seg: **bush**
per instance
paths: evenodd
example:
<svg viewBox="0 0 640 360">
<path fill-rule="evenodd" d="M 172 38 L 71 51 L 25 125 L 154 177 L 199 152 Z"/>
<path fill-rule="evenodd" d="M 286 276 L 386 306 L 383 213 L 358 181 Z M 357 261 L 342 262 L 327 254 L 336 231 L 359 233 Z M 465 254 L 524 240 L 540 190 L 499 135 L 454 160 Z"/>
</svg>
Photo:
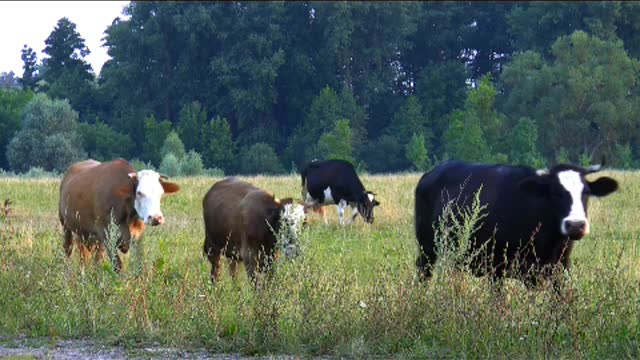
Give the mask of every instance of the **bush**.
<svg viewBox="0 0 640 360">
<path fill-rule="evenodd" d="M 152 170 L 156 170 L 155 166 L 149 162 L 145 162 L 137 158 L 133 158 L 135 159 L 129 160 L 130 164 L 134 167 L 136 171 L 139 171 L 145 169 Z"/>
<path fill-rule="evenodd" d="M 200 154 L 193 150 L 192 150 L 187 153 L 185 157 L 179 161 L 179 172 L 181 176 L 198 176 L 203 174 L 203 163 Z"/>
<path fill-rule="evenodd" d="M 222 169 L 218 168 L 209 168 L 205 170 L 204 169 L 203 175 L 213 177 L 224 177 L 225 175 L 224 171 Z"/>
<path fill-rule="evenodd" d="M 256 143 L 250 147 L 244 152 L 240 166 L 240 169 L 243 174 L 276 174 L 283 173 L 284 171 L 283 167 L 274 150 L 271 146 L 265 143 Z"/>
<path fill-rule="evenodd" d="M 38 179 L 43 178 L 53 178 L 60 177 L 60 174 L 54 171 L 47 171 L 45 170 L 40 167 L 34 167 L 29 169 L 29 170 L 22 174 L 23 177 L 28 178 Z"/>
<path fill-rule="evenodd" d="M 163 159 L 167 154 L 171 153 L 175 155 L 180 162 L 186 155 L 185 147 L 179 136 L 175 131 L 171 131 L 167 136 L 164 142 L 161 153 Z"/>
<path fill-rule="evenodd" d="M 232 139 L 232 134 L 230 126 L 228 122 L 225 118 L 216 117 L 210 121 L 203 129 L 203 148 L 204 164 L 208 167 L 213 167 L 222 169 L 228 171 L 233 166 L 235 151 L 235 145 Z"/>
<path fill-rule="evenodd" d="M 79 132 L 83 140 L 84 147 L 87 151 L 90 158 L 100 161 L 109 161 L 116 158 L 121 157 L 125 158 L 131 155 L 134 144 L 131 138 L 128 134 L 123 134 L 116 131 L 108 125 L 99 120 L 94 124 L 83 123 L 79 124 Z"/>
<path fill-rule="evenodd" d="M 168 153 L 162 160 L 159 170 L 159 172 L 167 176 L 172 177 L 179 175 L 179 161 L 173 153 Z"/>
<path fill-rule="evenodd" d="M 410 142 L 406 145 L 405 150 L 406 157 L 413 165 L 415 170 L 422 171 L 426 170 L 430 165 L 425 144 L 425 140 L 422 134 L 413 133 Z"/>
<path fill-rule="evenodd" d="M 633 158 L 633 155 L 631 147 L 629 143 L 625 143 L 624 145 L 616 144 L 614 148 L 614 154 L 615 156 L 613 165 L 621 169 L 629 169 L 634 168 L 636 164 Z"/>
<path fill-rule="evenodd" d="M 39 167 L 47 171 L 54 170 L 60 172 L 64 171 L 73 162 L 86 158 L 86 154 L 82 148 L 82 141 L 77 131 L 78 127 L 78 113 L 74 111 L 66 100 L 52 100 L 43 94 L 37 94 L 25 107 L 23 118 L 22 128 L 9 143 L 6 154 L 12 169 L 19 172 L 24 172 L 33 167 Z"/>
</svg>

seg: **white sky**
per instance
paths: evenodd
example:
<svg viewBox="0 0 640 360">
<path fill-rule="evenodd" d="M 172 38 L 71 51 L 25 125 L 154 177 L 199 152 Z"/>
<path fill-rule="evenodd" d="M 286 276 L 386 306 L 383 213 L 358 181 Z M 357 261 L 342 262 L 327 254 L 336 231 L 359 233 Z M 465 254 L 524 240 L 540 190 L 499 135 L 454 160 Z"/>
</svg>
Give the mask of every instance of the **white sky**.
<svg viewBox="0 0 640 360">
<path fill-rule="evenodd" d="M 60 18 L 66 17 L 72 22 L 76 24 L 76 30 L 85 40 L 85 44 L 91 52 L 85 59 L 90 63 L 95 73 L 99 73 L 103 65 L 109 58 L 106 47 L 102 47 L 105 30 L 116 17 L 125 18 L 121 11 L 130 1 L 0 1 L 0 72 L 7 72 L 12 71 L 20 78 L 23 72 L 22 66 L 21 51 L 25 43 L 36 51 L 39 63 L 44 57 L 42 51 L 45 47 L 45 41 L 52 31 Z"/>
</svg>

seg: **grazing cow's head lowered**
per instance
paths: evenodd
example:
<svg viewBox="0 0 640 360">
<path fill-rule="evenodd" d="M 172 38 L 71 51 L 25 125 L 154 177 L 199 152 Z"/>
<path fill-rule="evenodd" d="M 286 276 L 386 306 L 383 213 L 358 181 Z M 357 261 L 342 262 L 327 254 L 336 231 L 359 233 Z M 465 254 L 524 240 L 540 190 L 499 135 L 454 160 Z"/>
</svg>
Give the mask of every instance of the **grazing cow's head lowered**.
<svg viewBox="0 0 640 360">
<path fill-rule="evenodd" d="M 134 207 L 139 217 L 143 220 L 145 224 L 149 224 L 153 226 L 159 225 L 164 223 L 164 218 L 160 207 L 161 199 L 164 194 L 169 194 L 177 192 L 180 188 L 177 184 L 166 181 L 167 177 L 152 170 L 142 170 L 138 172 L 132 172 L 127 175 L 134 180 L 135 191 L 134 202 Z"/>
<path fill-rule="evenodd" d="M 278 241 L 280 241 L 281 248 L 287 258 L 291 258 L 299 254 L 298 241 L 305 223 L 306 219 L 305 209 L 303 205 L 296 203 L 290 198 L 276 200 L 276 203 L 281 204 L 274 216 L 279 220 L 272 223 L 276 224 L 277 229 L 273 229 L 277 232 Z"/>
<path fill-rule="evenodd" d="M 583 239 L 589 232 L 589 223 L 587 219 L 588 196 L 605 196 L 617 190 L 619 185 L 614 179 L 607 177 L 602 177 L 592 182 L 586 179 L 585 175 L 599 171 L 602 165 L 590 166 L 586 169 L 570 165 L 557 165 L 549 171 L 540 171 L 534 176 L 521 181 L 520 188 L 536 197 L 544 199 L 549 202 L 551 214 L 557 221 L 557 228 L 562 235 L 574 240 Z"/>
<path fill-rule="evenodd" d="M 381 204 L 375 198 L 375 194 L 370 191 L 365 191 L 361 194 L 357 203 L 357 207 L 358 211 L 362 216 L 365 222 L 369 223 L 373 223 L 374 219 L 373 208 Z"/>
</svg>

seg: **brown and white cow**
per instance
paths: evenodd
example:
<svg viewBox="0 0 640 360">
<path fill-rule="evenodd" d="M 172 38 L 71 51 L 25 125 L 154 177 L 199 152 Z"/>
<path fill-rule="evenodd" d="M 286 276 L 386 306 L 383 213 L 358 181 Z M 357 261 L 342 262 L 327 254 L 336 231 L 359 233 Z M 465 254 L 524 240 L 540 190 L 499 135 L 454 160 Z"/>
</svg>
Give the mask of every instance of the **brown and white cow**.
<svg viewBox="0 0 640 360">
<path fill-rule="evenodd" d="M 126 160 L 118 159 L 114 161 L 103 163 L 93 160 L 88 160 L 75 163 L 69 167 L 61 182 L 59 205 L 59 216 L 64 232 L 64 249 L 68 258 L 72 253 L 74 235 L 83 262 L 89 258 L 93 250 L 97 250 L 96 262 L 105 256 L 108 227 L 112 220 L 117 225 L 120 236 L 117 240 L 118 249 L 126 254 L 129 248 L 131 238 L 141 238 L 146 223 L 153 226 L 165 223 L 160 204 L 161 196 L 179 191 L 177 184 L 166 181 L 166 177 L 152 170 L 142 170 L 138 172 Z M 115 270 L 120 271 L 121 260 L 116 256 Z"/>
<path fill-rule="evenodd" d="M 295 204 L 291 198 L 279 200 L 271 193 L 236 178 L 228 178 L 214 184 L 203 199 L 203 211 L 205 230 L 204 252 L 211 264 L 211 279 L 214 284 L 220 277 L 220 258 L 222 254 L 230 260 L 231 276 L 236 277 L 237 260 L 243 262 L 249 278 L 257 285 L 256 273 L 264 273 L 269 269 L 276 254 L 277 240 L 281 238 L 287 256 L 292 255 L 305 218 L 303 205 Z"/>
</svg>

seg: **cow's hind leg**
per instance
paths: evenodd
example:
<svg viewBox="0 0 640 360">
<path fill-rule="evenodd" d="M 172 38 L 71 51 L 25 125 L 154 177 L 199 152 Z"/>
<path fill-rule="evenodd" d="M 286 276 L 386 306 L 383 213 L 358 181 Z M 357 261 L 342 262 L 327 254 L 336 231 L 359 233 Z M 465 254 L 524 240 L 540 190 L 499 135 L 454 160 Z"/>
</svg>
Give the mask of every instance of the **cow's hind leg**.
<svg viewBox="0 0 640 360">
<path fill-rule="evenodd" d="M 433 266 L 437 259 L 433 230 L 425 234 L 418 231 L 418 239 L 422 239 L 419 243 L 419 254 L 416 260 L 416 265 L 420 281 L 425 281 L 431 278 Z"/>
<path fill-rule="evenodd" d="M 73 235 L 70 229 L 64 229 L 64 238 L 63 247 L 67 258 L 70 257 L 73 251 Z"/>
<path fill-rule="evenodd" d="M 416 260 L 416 264 L 419 278 L 421 281 L 425 281 L 431 278 L 433 265 L 437 258 L 436 252 L 431 250 L 424 252 L 426 251 L 422 250 Z"/>
<path fill-rule="evenodd" d="M 230 259 L 229 262 L 229 271 L 231 276 L 234 281 L 234 283 L 237 279 L 237 270 L 238 260 L 236 259 Z"/>
<path fill-rule="evenodd" d="M 219 280 L 220 276 L 220 262 L 221 252 L 213 247 L 205 246 L 204 251 L 211 265 L 210 279 L 213 285 Z"/>
</svg>

